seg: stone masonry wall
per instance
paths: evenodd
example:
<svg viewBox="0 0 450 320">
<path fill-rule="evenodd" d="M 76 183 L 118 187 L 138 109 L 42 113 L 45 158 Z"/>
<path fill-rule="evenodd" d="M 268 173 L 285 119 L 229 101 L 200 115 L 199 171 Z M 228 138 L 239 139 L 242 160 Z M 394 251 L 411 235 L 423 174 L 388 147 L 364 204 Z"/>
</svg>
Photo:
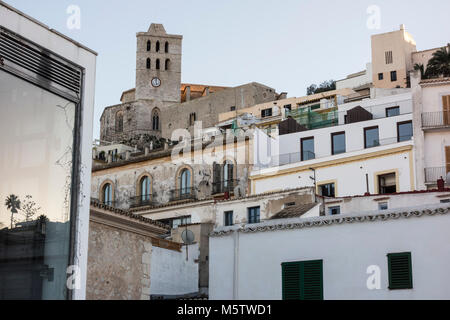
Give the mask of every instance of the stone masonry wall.
<svg viewBox="0 0 450 320">
<path fill-rule="evenodd" d="M 152 249 L 152 244 L 150 238 L 90 221 L 87 286 L 86 296 L 88 300 L 150 300 L 150 269 Z"/>
</svg>

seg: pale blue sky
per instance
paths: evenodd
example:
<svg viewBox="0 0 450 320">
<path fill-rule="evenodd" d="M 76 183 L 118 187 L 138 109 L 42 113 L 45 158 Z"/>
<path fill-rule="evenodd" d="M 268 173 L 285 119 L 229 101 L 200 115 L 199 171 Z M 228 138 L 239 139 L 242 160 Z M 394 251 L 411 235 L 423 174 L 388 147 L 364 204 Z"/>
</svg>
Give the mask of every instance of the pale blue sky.
<svg viewBox="0 0 450 320">
<path fill-rule="evenodd" d="M 94 137 L 99 137 L 99 119 L 104 107 L 119 103 L 122 91 L 133 88 L 135 83 L 135 72 L 136 32 L 147 30 L 151 22 L 163 23 L 168 33 L 184 35 L 182 82 L 234 86 L 254 81 L 273 87 L 279 92 L 286 91 L 292 96 L 304 96 L 308 85 L 330 79 L 338 80 L 350 73 L 361 71 L 370 60 L 370 34 L 397 30 L 402 22 L 416 40 L 418 50 L 442 46 L 450 42 L 450 1 L 446 0 L 357 0 L 277 0 L 194 0 L 188 1 L 120 0 L 6 0 L 13 6 L 98 52 Z M 66 26 L 68 15 L 65 10 L 71 3 L 81 8 L 81 30 L 69 30 Z M 367 7 L 377 5 L 381 10 L 381 28 L 376 30 L 367 29 Z"/>
</svg>

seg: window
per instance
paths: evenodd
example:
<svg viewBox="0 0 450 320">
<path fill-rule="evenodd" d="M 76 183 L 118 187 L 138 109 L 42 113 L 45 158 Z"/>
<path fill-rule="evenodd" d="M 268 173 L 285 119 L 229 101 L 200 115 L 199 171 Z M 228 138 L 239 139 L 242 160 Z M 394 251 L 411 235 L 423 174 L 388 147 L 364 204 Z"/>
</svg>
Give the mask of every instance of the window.
<svg viewBox="0 0 450 320">
<path fill-rule="evenodd" d="M 317 110 L 321 108 L 321 105 L 319 104 L 317 104 L 310 107 L 311 112 L 312 111 Z"/>
<path fill-rule="evenodd" d="M 285 105 L 284 108 L 286 110 L 291 111 L 292 110 L 292 106 L 290 103 L 289 105 Z"/>
<path fill-rule="evenodd" d="M 255 224 L 260 222 L 260 207 L 256 207 L 252 208 L 249 208 L 248 211 L 248 223 L 251 224 Z"/>
<path fill-rule="evenodd" d="M 233 219 L 233 211 L 228 211 L 224 213 L 225 225 L 226 226 L 232 226 L 234 224 Z"/>
<path fill-rule="evenodd" d="M 142 178 L 140 184 L 140 194 L 142 201 L 146 201 L 150 200 L 151 194 L 151 179 L 147 176 L 146 176 Z"/>
<path fill-rule="evenodd" d="M 400 115 L 400 108 L 401 107 L 398 106 L 394 107 L 386 108 L 386 117 L 391 117 Z"/>
<path fill-rule="evenodd" d="M 392 51 L 387 51 L 386 53 L 385 51 L 385 56 L 386 64 L 392 64 L 393 62 L 393 55 Z"/>
<path fill-rule="evenodd" d="M 379 194 L 389 194 L 396 193 L 397 191 L 396 177 L 396 173 L 391 173 L 389 174 L 379 175 L 378 177 L 379 191 L 378 189 Z"/>
<path fill-rule="evenodd" d="M 233 106 L 229 109 L 232 111 L 236 111 L 236 106 Z"/>
<path fill-rule="evenodd" d="M 315 152 L 314 145 L 314 137 L 310 137 L 308 138 L 302 138 L 301 141 L 301 161 L 305 161 L 315 159 L 315 155 L 314 150 Z"/>
<path fill-rule="evenodd" d="M 104 204 L 108 206 L 111 206 L 113 201 L 112 190 L 112 186 L 110 183 L 106 183 L 108 184 L 105 184 L 102 191 L 103 203 Z"/>
<path fill-rule="evenodd" d="M 393 82 L 397 81 L 397 72 L 395 71 L 391 71 L 391 82 Z"/>
<path fill-rule="evenodd" d="M 370 148 L 380 146 L 379 134 L 379 130 L 378 126 L 376 127 L 365 128 L 364 130 L 365 148 Z"/>
<path fill-rule="evenodd" d="M 149 57 L 146 62 L 146 65 L 147 69 L 151 69 L 151 60 Z"/>
<path fill-rule="evenodd" d="M 156 69 L 159 70 L 160 70 L 160 59 L 157 59 L 156 62 Z"/>
<path fill-rule="evenodd" d="M 319 191 L 319 195 L 326 197 L 329 197 L 334 198 L 335 196 L 335 183 L 328 183 L 330 184 L 326 184 L 320 185 L 318 187 Z"/>
<path fill-rule="evenodd" d="M 234 165 L 232 162 L 228 161 L 226 161 L 223 166 L 223 175 L 224 187 L 228 187 L 227 183 L 231 183 L 234 177 Z"/>
<path fill-rule="evenodd" d="M 121 111 L 116 114 L 116 122 L 115 127 L 116 133 L 122 133 L 123 131 L 123 111 L 122 113 Z"/>
<path fill-rule="evenodd" d="M 181 195 L 191 194 L 191 171 L 188 169 L 184 169 L 181 174 L 180 177 L 180 183 Z"/>
<path fill-rule="evenodd" d="M 191 216 L 186 216 L 188 217 L 183 217 L 165 220 L 160 220 L 159 222 L 170 226 L 171 228 L 176 229 L 181 226 L 187 225 L 191 224 L 192 220 Z"/>
<path fill-rule="evenodd" d="M 296 203 L 294 202 L 288 202 L 290 203 L 285 203 L 284 206 L 284 208 L 292 207 L 296 205 Z"/>
<path fill-rule="evenodd" d="M 383 73 L 379 73 L 378 76 L 378 80 L 380 80 L 380 81 L 384 79 L 384 74 Z"/>
<path fill-rule="evenodd" d="M 338 133 L 334 133 L 331 135 L 332 145 L 332 155 L 336 155 L 338 154 L 345 153 L 346 151 L 346 147 L 345 132 L 340 132 Z"/>
<path fill-rule="evenodd" d="M 169 53 L 169 43 L 167 42 L 165 42 L 165 53 Z"/>
<path fill-rule="evenodd" d="M 336 206 L 334 207 L 330 207 L 328 211 L 329 211 L 329 215 L 339 215 L 340 213 L 340 206 Z"/>
<path fill-rule="evenodd" d="M 189 119 L 189 126 L 194 126 L 196 121 L 197 121 L 197 118 L 196 113 L 191 113 Z"/>
<path fill-rule="evenodd" d="M 166 59 L 165 64 L 165 70 L 170 70 L 170 66 L 171 62 L 170 64 L 170 59 Z"/>
<path fill-rule="evenodd" d="M 378 207 L 380 211 L 388 210 L 388 203 L 386 202 L 382 202 L 378 204 Z"/>
<path fill-rule="evenodd" d="M 407 141 L 411 140 L 413 133 L 412 122 L 410 121 L 405 122 L 397 123 L 397 138 L 398 142 Z"/>
<path fill-rule="evenodd" d="M 155 131 L 160 131 L 160 124 L 159 111 L 158 109 L 154 109 L 152 113 L 152 130 Z"/>
<path fill-rule="evenodd" d="M 291 262 L 282 264 L 282 300 L 323 300 L 323 260 L 317 260 L 315 261 Z"/>
<path fill-rule="evenodd" d="M 389 290 L 412 289 L 413 287 L 412 269 L 411 252 L 405 253 L 392 253 L 387 255 L 388 259 L 389 286 Z"/>
<path fill-rule="evenodd" d="M 159 52 L 160 50 L 160 43 L 158 40 L 156 43 L 156 52 Z"/>
<path fill-rule="evenodd" d="M 151 41 L 147 41 L 147 51 L 150 51 L 151 49 Z"/>
<path fill-rule="evenodd" d="M 268 108 L 270 109 L 266 109 L 261 111 L 262 115 L 261 114 L 262 118 L 273 116 L 272 115 L 272 108 Z"/>
</svg>

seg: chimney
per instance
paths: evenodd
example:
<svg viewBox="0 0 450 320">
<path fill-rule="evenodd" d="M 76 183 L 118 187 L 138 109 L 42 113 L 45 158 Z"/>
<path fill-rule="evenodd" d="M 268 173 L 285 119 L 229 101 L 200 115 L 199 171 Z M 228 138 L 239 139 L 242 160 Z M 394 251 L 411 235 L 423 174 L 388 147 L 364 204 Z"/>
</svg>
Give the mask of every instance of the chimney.
<svg viewBox="0 0 450 320">
<path fill-rule="evenodd" d="M 405 29 L 405 25 L 403 24 L 400 25 L 400 30 L 404 31 Z"/>
<path fill-rule="evenodd" d="M 145 147 L 144 151 L 144 155 L 147 156 L 149 155 L 150 151 L 151 150 L 147 147 Z"/>
<path fill-rule="evenodd" d="M 442 176 L 441 176 L 439 180 L 437 180 L 438 191 L 440 192 L 444 192 L 445 190 L 445 182 Z"/>
</svg>

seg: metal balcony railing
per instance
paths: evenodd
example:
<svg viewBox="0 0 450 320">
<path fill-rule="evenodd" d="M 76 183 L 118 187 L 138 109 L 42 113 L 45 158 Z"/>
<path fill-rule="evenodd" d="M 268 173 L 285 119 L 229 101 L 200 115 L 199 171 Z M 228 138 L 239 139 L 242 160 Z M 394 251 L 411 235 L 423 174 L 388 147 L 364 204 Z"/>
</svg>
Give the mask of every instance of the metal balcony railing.
<svg viewBox="0 0 450 320">
<path fill-rule="evenodd" d="M 225 192 L 233 193 L 236 186 L 238 186 L 238 180 L 226 180 L 228 181 L 223 181 L 215 183 L 213 183 L 213 188 L 212 193 L 213 195 L 227 193 Z"/>
<path fill-rule="evenodd" d="M 91 198 L 91 202 L 93 202 L 97 204 L 103 205 L 111 207 L 116 207 L 116 204 L 119 202 L 113 201 L 106 201 L 105 203 L 105 201 L 94 198 Z"/>
<path fill-rule="evenodd" d="M 436 185 L 437 181 L 442 177 L 448 184 L 450 182 L 447 178 L 447 175 L 450 171 L 448 171 L 446 167 L 431 167 L 429 168 L 425 168 L 425 183 L 435 183 Z"/>
<path fill-rule="evenodd" d="M 146 195 L 143 195 L 135 197 L 131 197 L 130 200 L 130 208 L 134 208 L 146 206 L 152 206 L 157 204 L 156 200 L 156 194 L 150 194 Z"/>
<path fill-rule="evenodd" d="M 268 159 L 269 163 L 258 162 L 255 166 L 256 169 L 259 170 L 271 167 L 282 166 L 291 164 L 298 163 L 309 160 L 320 159 L 337 155 L 341 155 L 345 153 L 365 150 L 376 147 L 390 145 L 411 140 L 412 136 L 408 135 L 404 136 L 373 140 L 364 148 L 364 146 L 359 148 L 345 149 L 338 150 L 335 155 L 330 154 L 326 155 L 318 155 L 311 152 L 305 152 L 304 156 L 302 161 L 301 153 L 299 152 L 278 155 L 274 156 L 270 159 Z"/>
<path fill-rule="evenodd" d="M 194 188 L 183 188 L 181 189 L 171 190 L 170 193 L 170 201 L 173 202 L 183 200 L 195 200 L 197 196 Z"/>
<path fill-rule="evenodd" d="M 422 128 L 426 129 L 437 128 L 446 127 L 450 127 L 450 112 L 448 111 L 445 111 L 441 112 L 434 112 L 422 113 Z"/>
</svg>

